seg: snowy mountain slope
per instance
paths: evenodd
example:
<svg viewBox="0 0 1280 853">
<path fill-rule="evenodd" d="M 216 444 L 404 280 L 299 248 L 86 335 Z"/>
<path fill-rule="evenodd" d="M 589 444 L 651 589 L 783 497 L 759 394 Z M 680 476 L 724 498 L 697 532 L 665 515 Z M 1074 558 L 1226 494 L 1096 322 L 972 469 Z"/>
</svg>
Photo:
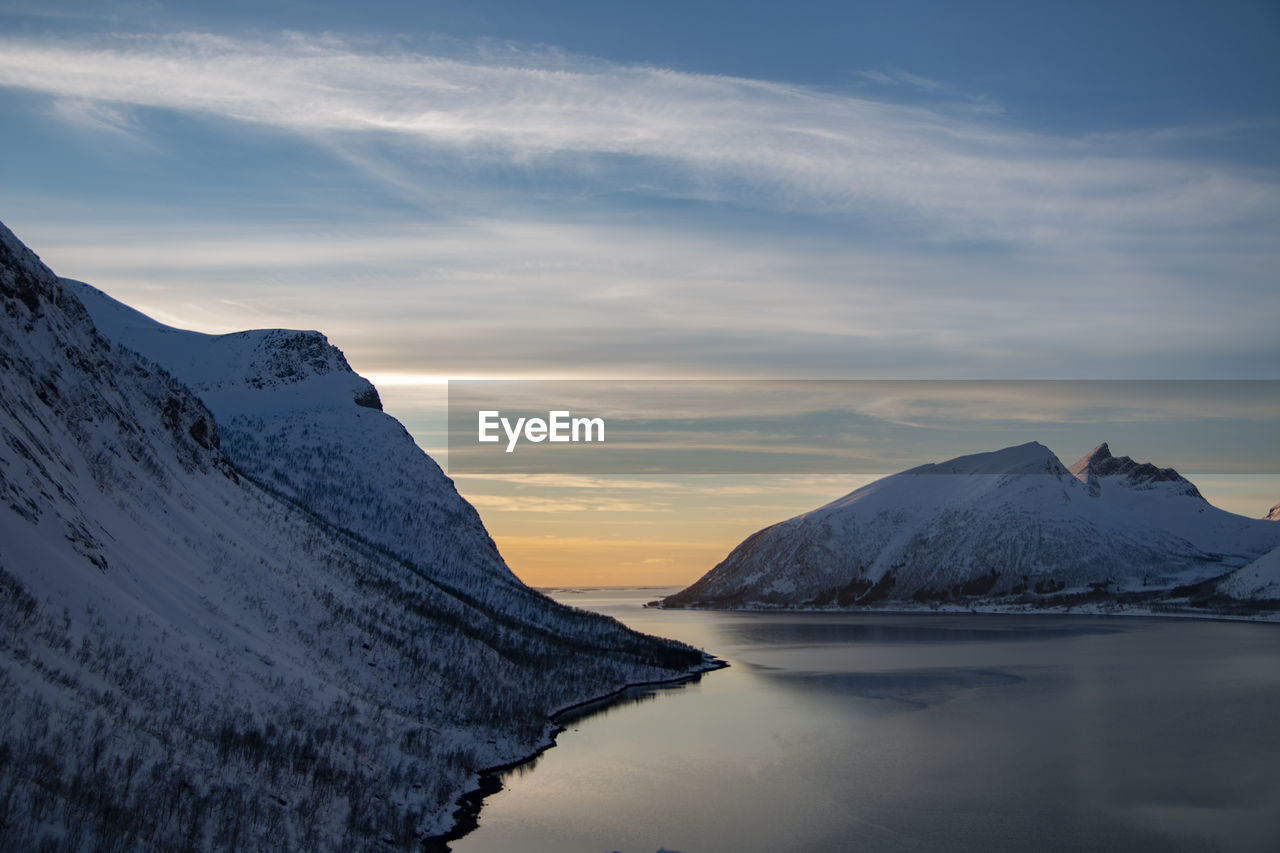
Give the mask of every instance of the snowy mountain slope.
<svg viewBox="0 0 1280 853">
<path fill-rule="evenodd" d="M 1219 582 L 1215 589 L 1217 593 L 1237 600 L 1259 602 L 1280 602 L 1280 547 L 1271 551 L 1249 564 L 1233 572 Z M 1267 521 L 1275 522 L 1280 521 L 1280 504 L 1275 504 L 1263 518 Z"/>
<path fill-rule="evenodd" d="M 1249 562 L 1280 543 L 1280 531 L 1267 523 L 1226 513 L 1207 504 L 1193 485 L 1173 471 L 1114 457 L 1105 443 L 1068 469 L 1043 445 L 1032 443 L 918 467 L 881 479 L 825 506 L 753 534 L 697 583 L 663 601 L 666 606 L 722 606 L 847 607 L 889 602 L 963 602 L 980 598 L 1035 602 L 1070 593 L 1116 593 L 1166 590 L 1222 575 Z"/>
<path fill-rule="evenodd" d="M 62 280 L 85 305 L 100 333 L 157 363 L 190 388 L 214 414 L 222 435 L 224 451 L 239 469 L 263 485 L 297 501 L 326 520 L 420 567 L 434 578 L 496 603 L 506 600 L 514 589 L 524 590 L 505 565 L 471 505 L 461 498 L 434 460 L 420 450 L 400 423 L 382 412 L 376 388 L 352 371 L 342 353 L 315 331 L 259 330 L 215 336 L 167 327 L 81 282 Z"/>
<path fill-rule="evenodd" d="M 6 229 L 0 225 L 0 708 L 0 847 L 7 849 L 371 849 L 447 827 L 455 798 L 481 767 L 516 759 L 544 741 L 549 712 L 633 681 L 670 678 L 702 662 L 697 652 L 625 630 L 614 621 L 522 598 L 504 610 L 459 592 L 250 481 L 220 452 L 220 433 L 209 410 L 158 366 L 100 336 L 79 301 Z"/>
<path fill-rule="evenodd" d="M 1280 601 L 1280 547 L 1271 551 L 1249 564 L 1231 573 L 1218 584 L 1215 590 L 1219 593 L 1235 599 L 1249 601 Z"/>
</svg>

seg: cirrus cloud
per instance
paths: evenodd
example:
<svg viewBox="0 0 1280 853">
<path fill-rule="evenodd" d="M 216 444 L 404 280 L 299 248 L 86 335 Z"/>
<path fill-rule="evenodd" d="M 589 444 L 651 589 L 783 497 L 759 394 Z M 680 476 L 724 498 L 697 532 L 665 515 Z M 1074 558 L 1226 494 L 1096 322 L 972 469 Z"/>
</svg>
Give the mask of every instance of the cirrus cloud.
<svg viewBox="0 0 1280 853">
<path fill-rule="evenodd" d="M 1121 154 L 1102 139 L 1064 139 L 1019 130 L 966 105 L 906 106 L 852 94 L 772 82 L 581 59 L 515 46 L 454 56 L 388 50 L 382 45 L 295 34 L 259 40 L 189 33 L 71 40 L 0 39 L 0 84 L 57 98 L 62 116 L 119 130 L 125 108 L 173 110 L 287 131 L 331 148 L 387 181 L 413 182 L 413 174 L 388 165 L 398 157 L 464 155 L 467 161 L 588 169 L 597 177 L 638 162 L 658 192 L 834 212 L 877 212 L 903 227 L 931 230 L 936 237 L 1063 243 L 1100 235 L 1141 235 L 1274 225 L 1279 212 L 1275 175 L 1238 171 L 1223 165 L 1157 156 L 1159 129 L 1146 153 L 1129 138 Z M 896 70 L 880 76 L 921 86 L 924 79 Z M 362 144 L 391 146 L 372 157 Z"/>
</svg>

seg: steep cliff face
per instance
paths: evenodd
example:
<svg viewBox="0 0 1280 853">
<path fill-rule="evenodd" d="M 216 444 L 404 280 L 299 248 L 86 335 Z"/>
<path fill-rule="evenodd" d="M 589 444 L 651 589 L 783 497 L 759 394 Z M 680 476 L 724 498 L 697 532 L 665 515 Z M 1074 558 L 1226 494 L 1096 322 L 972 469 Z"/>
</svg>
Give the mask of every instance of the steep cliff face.
<svg viewBox="0 0 1280 853">
<path fill-rule="evenodd" d="M 1280 544 L 1280 532 L 1266 523 L 1226 513 L 1209 505 L 1191 483 L 1172 470 L 1113 457 L 1105 443 L 1068 469 L 1043 445 L 1032 443 L 922 466 L 882 479 L 821 508 L 760 531 L 735 548 L 723 562 L 689 588 L 665 600 L 665 606 L 849 607 L 987 601 L 1045 602 L 1072 594 L 1106 595 L 1167 590 L 1224 575 Z"/>
<path fill-rule="evenodd" d="M 229 441 L 210 409 L 159 365 L 99 334 L 81 303 L 8 230 L 0 226 L 0 708 L 0 846 L 11 850 L 63 845 L 72 849 L 377 849 L 447 827 L 455 798 L 483 767 L 519 758 L 544 741 L 550 711 L 635 681 L 670 677 L 700 665 L 703 656 L 685 647 L 636 634 L 607 619 L 562 608 L 517 584 L 501 566 L 467 564 L 455 574 L 499 579 L 486 599 L 338 525 L 238 468 L 222 451 Z M 220 386 L 229 394 L 272 392 L 309 400 L 312 380 L 344 389 L 346 406 L 363 416 L 386 418 L 351 397 L 369 389 L 317 335 L 259 334 L 243 366 Z M 302 431 L 310 409 L 300 401 L 289 410 Z M 218 362 L 209 353 L 204 380 L 217 386 Z M 442 555 L 452 533 L 438 536 Z"/>
</svg>

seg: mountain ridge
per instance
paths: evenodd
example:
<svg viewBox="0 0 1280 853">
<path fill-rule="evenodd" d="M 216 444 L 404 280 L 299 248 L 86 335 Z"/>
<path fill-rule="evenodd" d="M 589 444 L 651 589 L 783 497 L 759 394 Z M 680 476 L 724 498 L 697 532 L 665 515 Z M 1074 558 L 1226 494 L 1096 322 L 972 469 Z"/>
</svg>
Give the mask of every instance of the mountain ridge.
<svg viewBox="0 0 1280 853">
<path fill-rule="evenodd" d="M 1255 561 L 1280 543 L 1280 529 L 1211 507 L 1194 485 L 1173 470 L 1114 456 L 1105 441 L 1068 468 L 1043 444 L 1031 443 L 914 467 L 876 481 L 820 507 L 753 533 L 693 585 L 663 600 L 663 606 L 821 608 L 979 606 L 1065 607 L 1074 601 L 1147 602 L 1218 579 Z"/>
</svg>

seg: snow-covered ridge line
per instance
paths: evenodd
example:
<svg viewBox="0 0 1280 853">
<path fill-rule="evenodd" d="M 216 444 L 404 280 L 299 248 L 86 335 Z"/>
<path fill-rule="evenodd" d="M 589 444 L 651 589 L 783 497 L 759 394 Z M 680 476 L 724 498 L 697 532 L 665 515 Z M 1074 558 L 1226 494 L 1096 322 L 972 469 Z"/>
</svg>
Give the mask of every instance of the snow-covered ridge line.
<svg viewBox="0 0 1280 853">
<path fill-rule="evenodd" d="M 761 530 L 744 540 L 721 563 L 688 588 L 663 600 L 666 607 L 825 609 L 1020 608 L 1063 610 L 1097 606 L 1235 614 L 1271 607 L 1280 586 L 1272 586 L 1266 565 L 1254 563 L 1280 545 L 1280 525 L 1227 513 L 1208 504 L 1196 487 L 1174 470 L 1115 456 L 1104 442 L 1068 469 L 1046 446 L 1031 443 L 920 466 L 876 481 L 817 509 Z"/>
</svg>

